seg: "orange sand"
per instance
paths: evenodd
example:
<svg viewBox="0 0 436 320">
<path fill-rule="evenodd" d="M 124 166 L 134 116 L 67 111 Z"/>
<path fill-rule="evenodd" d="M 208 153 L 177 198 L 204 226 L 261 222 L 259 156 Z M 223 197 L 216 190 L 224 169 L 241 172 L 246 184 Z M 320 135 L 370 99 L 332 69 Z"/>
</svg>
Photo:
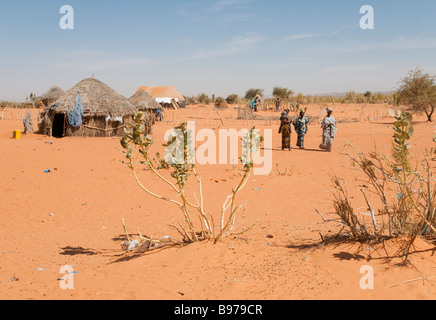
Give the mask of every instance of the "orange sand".
<svg viewBox="0 0 436 320">
<path fill-rule="evenodd" d="M 246 201 L 246 210 L 240 217 L 239 228 L 246 227 L 257 221 L 257 225 L 246 234 L 220 242 L 216 245 L 204 243 L 169 249 L 132 257 L 124 255 L 119 244 L 124 239 L 121 219 L 125 219 L 130 232 L 135 233 L 138 226 L 144 234 L 158 238 L 165 235 L 178 236 L 168 225 L 184 219 L 173 205 L 148 197 L 136 185 L 129 169 L 119 161 L 124 158 L 118 138 L 71 138 L 57 139 L 33 134 L 23 135 L 19 141 L 11 139 L 13 130 L 22 130 L 22 121 L 17 119 L 15 114 L 0 122 L 0 169 L 1 185 L 0 208 L 0 299 L 253 299 L 257 300 L 272 299 L 436 299 L 435 281 L 417 281 L 389 288 L 396 284 L 413 279 L 436 276 L 435 247 L 419 239 L 408 266 L 397 265 L 403 260 L 397 257 L 387 261 L 387 255 L 393 255 L 399 247 L 395 242 L 387 242 L 384 249 L 380 246 L 346 244 L 325 246 L 320 245 L 320 233 L 327 237 L 340 230 L 336 223 L 325 223 L 313 209 L 313 205 L 328 218 L 332 219 L 330 176 L 335 174 L 348 180 L 355 180 L 359 173 L 350 166 L 350 160 L 340 152 L 349 140 L 363 151 L 371 151 L 376 143 L 379 150 L 389 153 L 392 131 L 386 106 L 335 106 L 334 116 L 339 120 L 358 118 L 358 123 L 340 123 L 333 153 L 318 152 L 322 132 L 318 124 L 312 124 L 306 139 L 307 151 L 282 152 L 277 120 L 268 125 L 265 121 L 236 121 L 237 110 L 219 111 L 226 127 L 273 129 L 273 172 L 268 176 L 253 176 L 239 197 L 241 203 Z M 207 209 L 211 212 L 218 212 L 225 198 L 237 182 L 237 171 L 232 171 L 232 166 L 207 165 L 197 168 L 203 178 Z M 192 106 L 180 111 L 166 110 L 166 123 L 159 123 L 154 127 L 155 144 L 153 150 L 162 152 L 163 132 L 182 121 L 197 119 L 197 129 L 222 127 L 219 117 L 211 108 Z M 413 140 L 413 149 L 418 156 L 419 151 L 433 146 L 434 125 L 419 117 Z M 62 290 L 59 285 L 60 268 L 66 264 L 74 266 L 74 290 Z M 375 290 L 360 289 L 360 267 L 371 265 L 375 273 Z M 141 177 L 155 192 L 170 196 L 172 192 L 148 172 L 140 172 Z M 352 189 L 349 194 L 355 198 L 356 207 L 365 207 L 359 189 Z M 276 162 L 282 170 L 294 167 L 292 178 L 276 174 Z M 308 113 L 318 117 L 322 111 L 318 106 L 310 106 Z M 260 112 L 264 115 L 278 115 L 272 112 Z M 368 116 L 377 121 L 368 122 Z M 293 133 L 292 146 L 296 143 Z"/>
</svg>

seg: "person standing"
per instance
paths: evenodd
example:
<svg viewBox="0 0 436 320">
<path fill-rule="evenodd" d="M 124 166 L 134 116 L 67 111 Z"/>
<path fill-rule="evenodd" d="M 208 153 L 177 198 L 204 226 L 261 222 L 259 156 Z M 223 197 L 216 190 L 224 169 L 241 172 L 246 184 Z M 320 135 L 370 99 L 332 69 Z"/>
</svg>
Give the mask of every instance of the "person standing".
<svg viewBox="0 0 436 320">
<path fill-rule="evenodd" d="M 297 141 L 297 146 L 301 149 L 305 149 L 304 144 L 304 140 L 305 136 L 308 131 L 308 125 L 310 121 L 309 120 L 305 115 L 305 111 L 300 111 L 299 117 L 294 120 L 293 124 L 296 132 L 298 136 Z"/>
<path fill-rule="evenodd" d="M 255 111 L 255 102 L 253 98 L 250 102 L 250 107 L 253 112 Z"/>
<path fill-rule="evenodd" d="M 325 110 L 327 110 L 327 115 L 324 119 L 322 123 L 323 135 L 323 141 L 321 145 L 320 146 L 321 149 L 326 151 L 328 152 L 332 152 L 332 148 L 333 142 L 337 132 L 337 124 L 336 119 L 332 116 L 333 110 L 329 107 Z"/>
<path fill-rule="evenodd" d="M 292 151 L 291 146 L 291 133 L 292 131 L 291 126 L 291 122 L 286 112 L 283 112 L 280 119 L 281 120 L 281 124 L 279 130 L 279 134 L 282 134 L 282 151 L 284 151 L 284 149 L 289 149 L 289 151 Z"/>
<path fill-rule="evenodd" d="M 164 121 L 164 117 L 163 110 L 162 111 L 159 107 L 157 110 L 156 108 L 156 115 L 157 121 L 161 121 L 160 122 Z"/>
<path fill-rule="evenodd" d="M 276 112 L 280 112 L 280 106 L 281 102 L 279 96 L 276 101 Z"/>
</svg>

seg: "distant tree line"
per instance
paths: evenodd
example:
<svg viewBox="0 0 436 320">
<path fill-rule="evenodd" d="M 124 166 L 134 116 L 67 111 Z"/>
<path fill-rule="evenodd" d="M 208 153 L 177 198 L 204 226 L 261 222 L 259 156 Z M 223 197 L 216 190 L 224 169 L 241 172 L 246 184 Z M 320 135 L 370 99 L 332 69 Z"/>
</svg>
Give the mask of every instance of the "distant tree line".
<svg viewBox="0 0 436 320">
<path fill-rule="evenodd" d="M 421 68 L 412 69 L 401 81 L 399 87 L 395 92 L 390 94 L 374 93 L 370 91 L 363 93 L 358 93 L 351 91 L 342 96 L 323 96 L 296 94 L 292 90 L 282 87 L 275 87 L 272 93 L 273 99 L 279 98 L 284 101 L 294 104 L 326 104 L 331 103 L 354 104 L 388 104 L 396 106 L 406 106 L 411 113 L 421 113 L 426 115 L 429 122 L 432 122 L 436 107 L 436 77 L 424 72 Z M 185 97 L 187 104 L 209 104 L 217 99 L 224 100 L 229 104 L 242 104 L 247 103 L 258 95 L 264 97 L 264 89 L 251 88 L 246 93 L 244 97 L 240 97 L 236 94 L 229 95 L 226 99 L 222 98 L 209 97 L 207 94 L 203 93 L 195 97 Z"/>
<path fill-rule="evenodd" d="M 347 93 L 343 96 L 326 96 L 304 95 L 301 92 L 296 94 L 291 90 L 287 88 L 275 87 L 272 94 L 274 100 L 278 98 L 285 102 L 292 102 L 298 104 L 315 104 L 338 103 L 368 103 L 372 104 L 383 103 L 387 103 L 394 104 L 394 94 L 386 95 L 379 93 L 372 93 L 369 91 L 363 94 L 358 94 L 353 91 Z M 210 97 L 206 94 L 202 93 L 196 96 L 185 96 L 185 98 L 187 105 L 198 104 L 207 104 L 214 103 L 218 99 L 224 99 L 229 104 L 246 104 L 257 96 L 264 97 L 264 90 L 262 89 L 251 88 L 246 92 L 245 96 L 241 97 L 237 94 L 230 94 L 227 98 L 219 97 Z"/>
</svg>

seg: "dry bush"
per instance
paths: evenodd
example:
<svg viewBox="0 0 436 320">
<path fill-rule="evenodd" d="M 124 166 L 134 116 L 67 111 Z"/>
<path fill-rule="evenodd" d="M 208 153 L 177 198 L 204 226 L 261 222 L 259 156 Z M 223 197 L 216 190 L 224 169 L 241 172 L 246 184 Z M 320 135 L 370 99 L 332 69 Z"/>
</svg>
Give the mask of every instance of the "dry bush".
<svg viewBox="0 0 436 320">
<path fill-rule="evenodd" d="M 292 177 L 292 176 L 294 173 L 294 166 L 293 164 L 291 168 L 287 168 L 287 167 L 283 170 L 280 169 L 279 164 L 280 163 L 276 163 L 276 167 L 277 175 L 280 176 L 285 176 Z"/>
<path fill-rule="evenodd" d="M 30 104 L 28 105 L 21 103 L 13 102 L 9 101 L 5 101 L 3 100 L 1 101 L 0 102 L 0 108 L 4 109 L 7 108 L 25 108 L 30 106 Z"/>
<path fill-rule="evenodd" d="M 214 104 L 214 108 L 218 110 L 225 110 L 229 108 L 227 103 L 225 99 L 221 97 L 219 97 L 215 99 Z"/>
<path fill-rule="evenodd" d="M 358 241 L 375 240 L 394 238 L 406 239 L 401 250 L 402 254 L 407 254 L 418 236 L 436 239 L 436 183 L 427 154 L 424 154 L 424 160 L 418 161 L 413 166 L 409 153 L 409 146 L 407 142 L 413 134 L 412 117 L 409 113 L 399 113 L 395 115 L 394 132 L 394 142 L 392 156 L 381 155 L 377 150 L 368 154 L 358 151 L 351 145 L 346 146 L 346 153 L 352 161 L 353 166 L 357 168 L 366 175 L 366 182 L 372 187 L 368 190 L 378 196 L 381 207 L 378 211 L 381 215 L 381 221 L 376 221 L 375 211 L 364 191 L 361 191 L 371 213 L 372 224 L 362 222 L 354 211 L 344 183 L 337 177 L 332 178 L 336 193 L 333 202 L 336 213 L 347 227 L 353 239 Z"/>
</svg>

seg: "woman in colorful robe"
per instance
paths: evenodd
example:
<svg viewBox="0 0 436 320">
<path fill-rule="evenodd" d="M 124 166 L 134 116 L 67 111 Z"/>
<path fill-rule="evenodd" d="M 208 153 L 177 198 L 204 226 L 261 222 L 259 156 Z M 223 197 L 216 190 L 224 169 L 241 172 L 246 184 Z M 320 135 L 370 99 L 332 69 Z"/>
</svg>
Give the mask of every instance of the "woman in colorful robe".
<svg viewBox="0 0 436 320">
<path fill-rule="evenodd" d="M 279 134 L 282 134 L 282 151 L 285 149 L 289 149 L 289 151 L 293 151 L 291 149 L 291 134 L 292 130 L 291 126 L 291 122 L 286 112 L 283 112 L 281 118 L 280 117 L 281 123 L 279 131 Z"/>
<path fill-rule="evenodd" d="M 308 130 L 309 118 L 305 117 L 305 113 L 301 110 L 299 117 L 294 120 L 293 124 L 296 132 L 298 136 L 297 142 L 297 146 L 301 149 L 305 149 L 304 144 L 304 138 Z"/>
<path fill-rule="evenodd" d="M 320 146 L 321 149 L 326 151 L 328 152 L 332 152 L 332 148 L 333 142 L 337 132 L 337 123 L 334 117 L 332 117 L 333 110 L 331 108 L 327 108 L 327 115 L 324 119 L 321 128 L 322 126 L 323 132 L 323 141 L 321 145 Z"/>
<path fill-rule="evenodd" d="M 250 107 L 253 112 L 255 111 L 255 102 L 253 98 L 250 102 Z"/>
</svg>

